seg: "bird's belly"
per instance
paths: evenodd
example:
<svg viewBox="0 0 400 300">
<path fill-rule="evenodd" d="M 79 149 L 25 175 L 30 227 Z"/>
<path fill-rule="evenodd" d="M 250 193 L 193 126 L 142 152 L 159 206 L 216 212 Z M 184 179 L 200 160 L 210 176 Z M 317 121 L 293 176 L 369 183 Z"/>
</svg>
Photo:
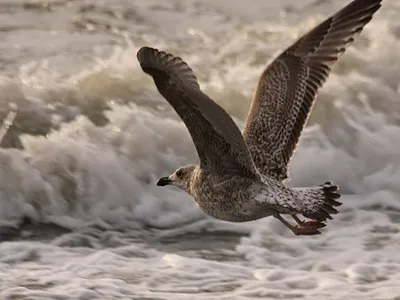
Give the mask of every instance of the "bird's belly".
<svg viewBox="0 0 400 300">
<path fill-rule="evenodd" d="M 240 203 L 235 203 L 231 200 L 227 200 L 222 203 L 219 203 L 210 199 L 209 201 L 199 201 L 195 199 L 196 204 L 202 211 L 208 215 L 217 219 L 233 222 L 246 222 L 258 219 L 272 215 L 272 211 L 267 210 L 263 209 L 254 201 L 249 200 L 248 202 Z"/>
<path fill-rule="evenodd" d="M 195 199 L 195 202 L 200 209 L 205 213 L 210 216 L 221 220 L 236 222 L 237 217 L 235 209 L 230 205 L 228 201 L 220 202 L 222 201 L 217 201 L 214 199 Z"/>
<path fill-rule="evenodd" d="M 198 187 L 195 191 L 202 191 L 193 193 L 192 195 L 199 208 L 208 215 L 218 219 L 233 222 L 245 222 L 265 217 L 271 215 L 272 213 L 262 201 L 256 201 L 256 197 L 265 186 L 263 183 L 255 183 L 247 178 L 233 177 L 212 186 L 203 185 Z"/>
</svg>

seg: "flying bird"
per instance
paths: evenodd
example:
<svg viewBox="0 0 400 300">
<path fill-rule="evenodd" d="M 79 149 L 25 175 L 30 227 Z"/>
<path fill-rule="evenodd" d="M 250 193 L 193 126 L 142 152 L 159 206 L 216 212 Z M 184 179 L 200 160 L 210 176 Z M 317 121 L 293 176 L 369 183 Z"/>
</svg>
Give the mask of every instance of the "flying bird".
<svg viewBox="0 0 400 300">
<path fill-rule="evenodd" d="M 231 222 L 246 222 L 270 216 L 274 217 L 290 229 L 295 235 L 311 235 L 320 234 L 319 229 L 327 225 L 324 222 L 338 212 L 335 207 L 340 206 L 338 186 L 329 182 L 313 187 L 296 188 L 287 186 L 288 172 L 288 165 L 297 147 L 301 133 L 308 119 L 318 91 L 326 80 L 333 66 L 380 7 L 382 0 L 355 0 L 304 35 L 277 57 L 264 71 L 259 80 L 242 134 L 227 112 L 201 91 L 198 81 L 193 71 L 180 57 L 149 47 L 142 47 L 137 53 L 137 57 L 143 71 L 152 77 L 159 92 L 170 104 L 185 124 L 193 140 L 200 162 L 178 168 L 173 174 L 159 179 L 157 186 L 172 185 L 181 189 L 190 195 L 204 212 L 212 217 Z M 289 215 L 294 221 L 290 222 L 281 216 Z M 297 215 L 301 215 L 310 220 L 301 220 Z"/>
</svg>

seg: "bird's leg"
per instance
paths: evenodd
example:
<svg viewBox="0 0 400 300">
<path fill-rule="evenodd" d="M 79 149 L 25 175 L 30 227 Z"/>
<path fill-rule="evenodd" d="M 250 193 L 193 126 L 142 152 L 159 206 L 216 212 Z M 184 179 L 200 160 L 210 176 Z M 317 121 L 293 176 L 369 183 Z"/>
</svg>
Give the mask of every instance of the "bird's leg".
<svg viewBox="0 0 400 300">
<path fill-rule="evenodd" d="M 326 226 L 325 224 L 319 221 L 315 220 L 305 221 L 306 220 L 301 220 L 294 214 L 293 213 L 292 217 L 300 227 L 310 227 L 314 229 L 317 229 L 322 228 Z"/>
<path fill-rule="evenodd" d="M 319 234 L 321 233 L 317 230 L 322 227 L 317 227 L 306 225 L 306 226 L 299 224 L 298 226 L 294 226 L 292 225 L 287 221 L 278 213 L 277 212 L 273 214 L 274 217 L 280 221 L 287 227 L 296 235 L 314 235 Z M 302 221 L 300 220 L 296 217 L 301 224 Z"/>
<path fill-rule="evenodd" d="M 304 221 L 303 219 L 303 221 L 298 218 L 294 213 L 293 215 L 291 215 L 298 225 L 303 225 Z"/>
</svg>

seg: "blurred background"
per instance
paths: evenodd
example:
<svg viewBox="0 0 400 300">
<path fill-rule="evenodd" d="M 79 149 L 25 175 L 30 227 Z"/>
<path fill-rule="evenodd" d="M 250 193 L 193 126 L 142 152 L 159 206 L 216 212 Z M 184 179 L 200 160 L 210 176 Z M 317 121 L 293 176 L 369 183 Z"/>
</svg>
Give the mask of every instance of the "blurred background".
<svg viewBox="0 0 400 300">
<path fill-rule="evenodd" d="M 155 47 L 182 57 L 194 70 L 204 91 L 227 110 L 242 128 L 259 75 L 271 60 L 308 30 L 350 2 L 343 0 L 198 0 L 96 0 L 44 1 L 0 0 L 0 121 L 8 115 L 10 102 L 18 105 L 17 117 L 1 144 L 0 155 L 0 294 L 2 299 L 349 299 L 400 299 L 400 153 L 400 67 L 400 1 L 383 0 L 383 5 L 355 42 L 341 58 L 322 89 L 291 166 L 292 186 L 317 185 L 329 180 L 339 184 L 344 195 L 340 214 L 330 221 L 320 236 L 297 237 L 272 217 L 242 224 L 219 221 L 202 214 L 189 196 L 174 188 L 160 188 L 155 185 L 158 178 L 169 174 L 181 165 L 198 161 L 196 153 L 186 128 L 169 105 L 158 93 L 150 77 L 143 73 L 136 59 L 136 50 L 145 45 Z"/>
</svg>

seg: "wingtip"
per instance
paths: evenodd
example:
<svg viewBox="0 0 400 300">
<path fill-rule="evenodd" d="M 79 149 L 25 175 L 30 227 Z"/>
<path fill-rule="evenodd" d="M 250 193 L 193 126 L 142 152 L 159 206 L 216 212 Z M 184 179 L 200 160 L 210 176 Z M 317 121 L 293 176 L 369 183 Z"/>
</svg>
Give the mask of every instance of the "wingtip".
<svg viewBox="0 0 400 300">
<path fill-rule="evenodd" d="M 153 75 L 151 70 L 164 70 L 166 66 L 164 65 L 165 61 L 161 60 L 161 65 L 160 62 L 160 58 L 162 58 L 167 55 L 165 52 L 148 46 L 142 46 L 137 52 L 136 56 L 139 63 L 141 67 L 144 72 L 150 75 Z"/>
<path fill-rule="evenodd" d="M 371 17 L 372 19 L 372 17 L 382 6 L 382 0 L 375 0 L 372 4 L 370 8 Z"/>
<path fill-rule="evenodd" d="M 166 76 L 171 77 L 175 77 L 175 79 L 188 86 L 199 89 L 200 88 L 196 77 L 192 70 L 187 63 L 182 60 L 182 58 L 175 56 L 170 53 L 163 51 L 147 46 L 142 46 L 137 52 L 137 58 L 143 71 L 148 74 L 152 76 L 156 75 L 159 76 L 162 72 Z"/>
<path fill-rule="evenodd" d="M 156 52 L 160 52 L 156 49 L 151 47 L 145 46 L 143 46 L 138 50 L 136 55 L 139 62 L 141 64 L 145 61 L 148 56 Z"/>
<path fill-rule="evenodd" d="M 382 0 L 355 0 L 351 2 L 340 11 L 336 14 L 338 15 L 349 16 L 353 16 L 354 18 L 354 12 L 363 13 L 365 17 L 366 16 L 368 15 L 372 17 L 380 8 L 382 5 Z M 368 23 L 369 21 L 365 22 Z"/>
</svg>

